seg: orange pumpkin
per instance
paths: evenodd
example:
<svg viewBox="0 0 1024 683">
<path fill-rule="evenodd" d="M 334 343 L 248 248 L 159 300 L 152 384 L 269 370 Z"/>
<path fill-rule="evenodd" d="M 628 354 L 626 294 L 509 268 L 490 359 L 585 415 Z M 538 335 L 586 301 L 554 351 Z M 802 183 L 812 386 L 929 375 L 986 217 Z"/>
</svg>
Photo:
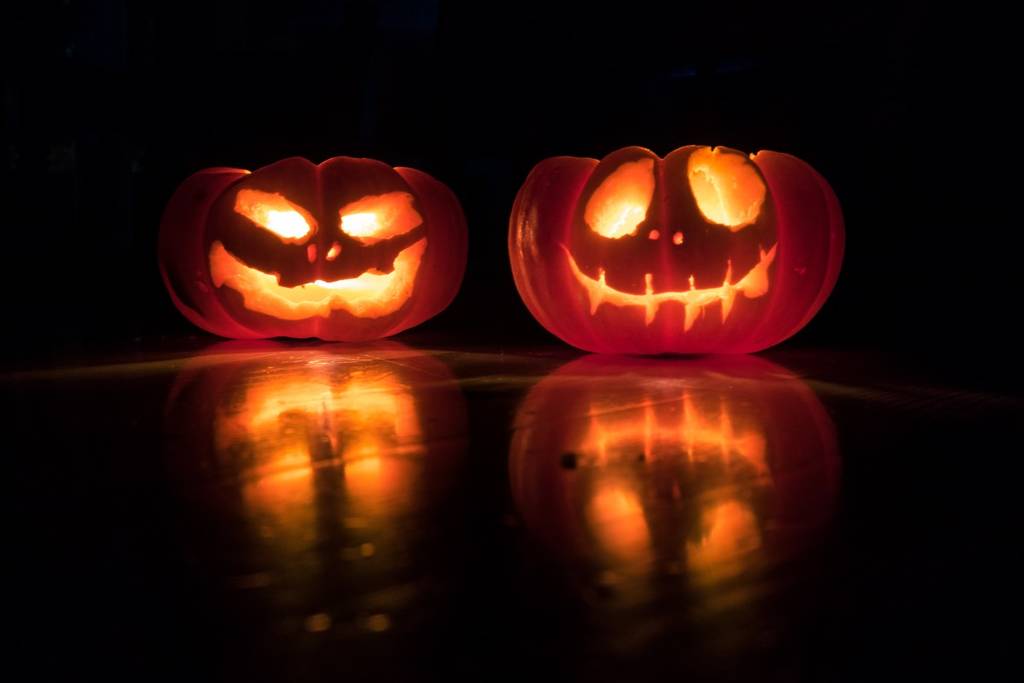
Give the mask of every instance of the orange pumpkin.
<svg viewBox="0 0 1024 683">
<path fill-rule="evenodd" d="M 251 173 L 242 169 L 214 168 L 201 171 L 187 179 L 172 197 L 163 216 L 159 241 L 161 274 L 176 307 L 197 326 L 221 336 L 238 338 L 287 337 L 317 337 L 328 340 L 361 341 L 389 336 L 420 323 L 442 311 L 456 295 L 465 269 L 467 242 L 465 219 L 458 201 L 447 187 L 419 170 L 391 167 L 374 160 L 336 157 L 317 165 L 301 158 L 286 159 Z"/>
<path fill-rule="evenodd" d="M 776 344 L 800 330 L 821 307 L 837 280 L 845 236 L 839 205 L 829 186 L 809 165 L 789 155 L 763 151 L 749 157 L 731 149 L 688 146 L 677 149 L 663 159 L 640 147 L 623 148 L 602 159 L 555 157 L 537 164 L 518 193 L 510 220 L 509 249 L 514 278 L 521 297 L 535 318 L 548 330 L 571 345 L 593 352 L 634 354 L 752 352 Z"/>
</svg>

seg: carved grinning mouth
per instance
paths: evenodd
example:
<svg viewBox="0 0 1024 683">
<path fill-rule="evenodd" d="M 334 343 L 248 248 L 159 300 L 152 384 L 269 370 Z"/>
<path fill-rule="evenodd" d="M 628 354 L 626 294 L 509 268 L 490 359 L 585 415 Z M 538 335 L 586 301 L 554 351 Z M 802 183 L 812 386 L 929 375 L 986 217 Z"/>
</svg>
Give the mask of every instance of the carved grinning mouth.
<svg viewBox="0 0 1024 683">
<path fill-rule="evenodd" d="M 401 308 L 411 295 L 416 276 L 426 245 L 426 238 L 422 238 L 398 253 L 394 260 L 393 270 L 389 273 L 370 270 L 356 277 L 331 281 L 319 280 L 290 288 L 280 285 L 277 275 L 263 272 L 248 266 L 231 254 L 219 240 L 212 243 L 210 254 L 210 269 L 212 280 L 217 287 L 227 286 L 241 294 L 247 309 L 285 320 L 299 320 L 316 316 L 329 317 L 333 310 L 343 310 L 360 318 L 375 318 L 390 314 Z"/>
<path fill-rule="evenodd" d="M 688 331 L 705 307 L 716 302 L 721 302 L 721 319 L 724 324 L 731 311 L 736 297 L 740 292 L 747 298 L 757 298 L 764 295 L 769 290 L 768 268 L 775 259 L 777 245 L 773 245 L 767 252 L 761 249 L 759 262 L 737 282 L 731 284 L 732 270 L 730 261 L 723 285 L 711 288 L 697 289 L 691 274 L 689 290 L 677 291 L 653 292 L 652 273 L 645 274 L 646 291 L 641 294 L 624 292 L 606 284 L 604 269 L 599 269 L 597 280 L 582 272 L 568 248 L 561 245 L 566 254 L 573 275 L 588 295 L 591 316 L 603 304 L 618 306 L 639 306 L 645 308 L 645 325 L 651 325 L 662 303 L 675 302 L 683 304 L 685 308 L 684 331 Z"/>
</svg>

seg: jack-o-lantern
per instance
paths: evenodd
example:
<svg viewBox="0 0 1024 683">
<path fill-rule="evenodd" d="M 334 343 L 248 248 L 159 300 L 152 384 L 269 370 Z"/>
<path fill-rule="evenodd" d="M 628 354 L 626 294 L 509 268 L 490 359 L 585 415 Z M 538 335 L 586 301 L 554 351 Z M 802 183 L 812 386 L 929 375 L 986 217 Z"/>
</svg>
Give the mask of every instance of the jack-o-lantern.
<svg viewBox="0 0 1024 683">
<path fill-rule="evenodd" d="M 465 219 L 457 199 L 444 184 L 413 168 L 392 168 L 375 160 L 337 157 L 316 165 L 302 158 L 288 158 L 253 172 L 229 168 L 210 168 L 194 174 L 179 187 L 164 212 L 159 241 L 161 276 L 176 306 L 191 322 L 212 333 L 232 338 L 311 337 L 341 341 L 364 341 L 388 336 L 418 324 L 441 312 L 456 295 L 465 269 L 467 242 Z"/>
<path fill-rule="evenodd" d="M 601 159 L 554 157 L 537 164 L 519 191 L 510 219 L 509 250 L 516 285 L 529 310 L 545 328 L 568 343 L 590 352 L 647 354 L 674 353 L 754 352 L 778 343 L 801 329 L 820 308 L 836 283 L 843 250 L 844 232 L 839 204 L 828 184 L 807 164 L 789 155 L 764 151 L 748 156 L 731 149 L 685 146 L 661 159 L 647 149 L 629 146 Z"/>
<path fill-rule="evenodd" d="M 465 405 L 458 384 L 446 366 L 433 356 L 386 341 L 339 352 L 331 347 L 290 348 L 271 342 L 225 342 L 188 361 L 172 387 L 165 416 L 167 459 L 197 526 L 193 539 L 211 574 L 225 573 L 226 582 L 265 587 L 273 617 L 306 625 L 311 631 L 326 628 L 322 613 L 377 631 L 406 608 L 414 593 L 394 595 L 393 586 L 407 580 L 414 569 L 423 570 L 441 532 L 432 515 L 445 507 L 467 445 Z M 379 593 L 387 597 L 380 605 L 371 598 Z"/>
<path fill-rule="evenodd" d="M 634 587 L 634 598 L 644 601 L 653 576 L 677 576 L 682 584 L 702 591 L 746 572 L 774 567 L 803 548 L 826 526 L 834 506 L 839 470 L 835 432 L 816 395 L 791 372 L 755 357 L 730 356 L 688 361 L 592 356 L 569 363 L 542 380 L 531 390 L 517 412 L 510 452 L 510 475 L 513 497 L 527 527 L 551 545 L 566 560 L 599 583 L 610 581 Z"/>
</svg>

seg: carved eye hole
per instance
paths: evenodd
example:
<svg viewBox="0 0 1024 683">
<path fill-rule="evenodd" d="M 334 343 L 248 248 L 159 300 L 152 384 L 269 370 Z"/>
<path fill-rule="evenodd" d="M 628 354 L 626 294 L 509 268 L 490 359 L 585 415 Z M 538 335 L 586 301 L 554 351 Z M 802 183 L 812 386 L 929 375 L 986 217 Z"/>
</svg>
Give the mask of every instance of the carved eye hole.
<svg viewBox="0 0 1024 683">
<path fill-rule="evenodd" d="M 262 228 L 272 233 L 284 241 L 300 243 L 306 240 L 312 232 L 316 223 L 310 214 L 303 208 L 291 202 L 280 194 L 247 189 L 242 189 L 237 194 L 234 210 Z"/>
<path fill-rule="evenodd" d="M 700 211 L 708 221 L 726 227 L 735 232 L 756 221 L 764 201 L 766 190 L 764 183 L 752 164 L 745 156 L 732 152 L 725 152 L 705 147 L 697 150 L 689 156 L 687 172 L 689 185 Z"/>
<path fill-rule="evenodd" d="M 654 162 L 651 158 L 624 163 L 607 177 L 592 194 L 586 206 L 584 220 L 591 230 L 604 237 L 614 239 L 636 235 L 639 224 L 644 221 L 653 197 L 655 185 L 654 174 Z"/>
<path fill-rule="evenodd" d="M 341 231 L 362 243 L 368 245 L 406 233 L 422 223 L 422 218 L 413 206 L 413 196 L 405 192 L 392 192 L 384 194 L 367 196 L 346 205 L 339 210 Z"/>
</svg>

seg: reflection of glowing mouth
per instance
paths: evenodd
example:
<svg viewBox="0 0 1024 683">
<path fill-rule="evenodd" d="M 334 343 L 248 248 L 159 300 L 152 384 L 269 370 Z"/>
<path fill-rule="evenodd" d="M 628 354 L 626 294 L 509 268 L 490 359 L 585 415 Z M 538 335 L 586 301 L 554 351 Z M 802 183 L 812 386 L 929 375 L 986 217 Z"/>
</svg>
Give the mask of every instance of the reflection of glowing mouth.
<svg viewBox="0 0 1024 683">
<path fill-rule="evenodd" d="M 357 317 L 374 318 L 390 314 L 399 309 L 411 295 L 418 268 L 426 245 L 426 239 L 422 238 L 398 253 L 394 260 L 392 273 L 382 273 L 373 269 L 353 278 L 330 281 L 317 280 L 311 283 L 290 287 L 280 285 L 277 276 L 247 266 L 231 254 L 219 240 L 212 244 L 210 254 L 210 270 L 212 279 L 217 288 L 226 285 L 242 295 L 247 309 L 285 320 L 299 320 L 315 316 L 328 317 L 332 311 L 341 309 Z"/>
<path fill-rule="evenodd" d="M 689 330 L 704 307 L 715 302 L 721 302 L 722 323 L 727 320 L 738 292 L 749 298 L 756 298 L 764 295 L 769 290 L 768 269 L 775 257 L 777 245 L 773 245 L 767 252 L 761 249 L 759 262 L 738 282 L 731 284 L 732 270 L 730 261 L 722 286 L 697 290 L 692 274 L 689 290 L 677 291 L 654 292 L 651 273 L 645 274 L 646 291 L 642 294 L 634 294 L 621 291 L 606 284 L 604 269 L 599 269 L 598 279 L 594 279 L 581 271 L 568 248 L 563 245 L 570 267 L 576 279 L 585 289 L 589 299 L 591 316 L 595 313 L 601 304 L 606 303 L 616 306 L 642 306 L 645 310 L 645 324 L 649 325 L 654 319 L 661 304 L 667 302 L 681 302 L 685 308 L 684 331 Z"/>
</svg>

